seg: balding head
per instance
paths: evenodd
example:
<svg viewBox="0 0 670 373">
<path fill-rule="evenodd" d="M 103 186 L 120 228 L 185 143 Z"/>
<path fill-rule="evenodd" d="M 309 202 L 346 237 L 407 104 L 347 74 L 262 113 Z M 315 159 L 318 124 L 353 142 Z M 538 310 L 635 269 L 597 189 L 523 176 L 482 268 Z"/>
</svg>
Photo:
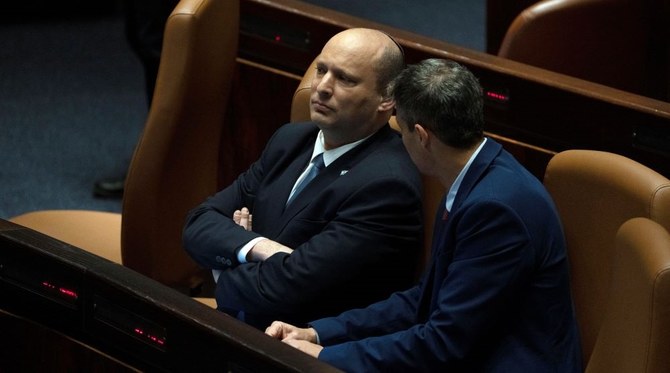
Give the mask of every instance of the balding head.
<svg viewBox="0 0 670 373">
<path fill-rule="evenodd" d="M 390 84 L 397 75 L 401 72 L 405 65 L 403 52 L 399 44 L 389 35 L 378 30 L 363 28 L 352 28 L 343 31 L 332 37 L 326 44 L 323 49 L 335 47 L 341 49 L 342 53 L 349 53 L 353 56 L 363 56 L 365 61 L 371 65 L 377 77 L 376 79 L 378 90 L 382 95 L 386 97 L 390 96 Z"/>
<path fill-rule="evenodd" d="M 392 80 L 403 68 L 402 52 L 389 36 L 376 30 L 358 28 L 344 31 L 337 34 L 328 41 L 316 60 L 316 69 L 311 89 L 311 119 L 318 124 L 323 132 L 327 150 L 356 141 L 371 135 L 387 123 L 394 109 L 394 104 L 389 87 Z"/>
</svg>

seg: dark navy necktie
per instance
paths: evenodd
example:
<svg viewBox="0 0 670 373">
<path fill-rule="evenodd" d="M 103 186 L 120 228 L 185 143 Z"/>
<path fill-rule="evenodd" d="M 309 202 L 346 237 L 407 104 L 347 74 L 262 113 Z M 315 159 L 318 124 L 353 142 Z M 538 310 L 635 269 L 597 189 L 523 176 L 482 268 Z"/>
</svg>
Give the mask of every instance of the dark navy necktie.
<svg viewBox="0 0 670 373">
<path fill-rule="evenodd" d="M 296 187 L 294 192 L 287 202 L 287 207 L 295 198 L 318 174 L 325 166 L 323 159 L 323 153 L 319 153 L 312 161 L 312 167 L 309 171 Z"/>
</svg>

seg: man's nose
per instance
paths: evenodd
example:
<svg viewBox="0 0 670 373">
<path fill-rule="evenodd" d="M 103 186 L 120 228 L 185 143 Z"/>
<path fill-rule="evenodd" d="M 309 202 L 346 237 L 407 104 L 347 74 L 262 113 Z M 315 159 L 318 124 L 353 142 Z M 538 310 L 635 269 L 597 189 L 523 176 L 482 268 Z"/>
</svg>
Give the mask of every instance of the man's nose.
<svg viewBox="0 0 670 373">
<path fill-rule="evenodd" d="M 330 73 L 326 73 L 318 80 L 317 87 L 317 92 L 320 94 L 324 95 L 328 95 L 332 94 L 332 90 L 333 78 L 331 74 Z"/>
</svg>

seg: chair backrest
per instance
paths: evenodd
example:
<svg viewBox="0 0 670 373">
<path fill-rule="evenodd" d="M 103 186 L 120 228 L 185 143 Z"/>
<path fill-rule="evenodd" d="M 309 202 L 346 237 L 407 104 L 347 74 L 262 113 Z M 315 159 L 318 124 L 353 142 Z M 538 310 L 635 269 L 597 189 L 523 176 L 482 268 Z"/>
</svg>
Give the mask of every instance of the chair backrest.
<svg viewBox="0 0 670 373">
<path fill-rule="evenodd" d="M 225 111 L 231 88 L 237 50 L 239 27 L 239 0 L 181 0 L 168 18 L 165 29 L 160 65 L 152 103 L 142 136 L 136 148 L 127 176 L 123 202 L 121 242 L 123 264 L 166 285 L 189 290 L 198 284 L 202 271 L 187 255 L 181 245 L 181 234 L 187 212 L 217 190 L 220 133 L 224 124 Z"/>
<path fill-rule="evenodd" d="M 417 265 L 417 279 L 422 274 L 430 258 L 431 247 L 433 228 L 433 222 L 439 203 L 446 192 L 443 186 L 436 178 L 422 175 L 422 193 L 424 228 L 424 246 Z M 316 60 L 314 60 L 307 70 L 293 95 L 290 118 L 291 122 L 310 121 L 310 96 L 311 86 L 316 70 Z M 393 115 L 390 120 L 391 127 L 398 131 L 398 125 Z"/>
<path fill-rule="evenodd" d="M 529 6 L 517 16 L 510 26 L 502 42 L 498 56 L 627 91 L 642 94 L 648 90 L 647 86 L 652 83 L 649 79 L 656 79 L 649 70 L 651 28 L 646 16 L 649 8 L 649 0 L 546 0 Z"/>
<path fill-rule="evenodd" d="M 586 373 L 614 373 L 621 372 L 658 373 L 670 371 L 670 235 L 666 229 L 657 223 L 647 218 L 635 218 L 624 223 L 618 231 L 616 238 L 616 251 L 613 256 L 611 281 L 609 289 L 609 296 L 602 326 L 599 333 L 590 359 L 586 367 Z"/>
<path fill-rule="evenodd" d="M 644 217 L 654 220 L 666 228 L 670 228 L 670 180 L 641 164 L 622 156 L 606 152 L 587 150 L 569 150 L 557 154 L 549 162 L 544 179 L 544 184 L 555 202 L 563 225 L 567 241 L 568 254 L 571 267 L 571 285 L 581 334 L 584 362 L 588 361 L 603 321 L 608 295 L 611 272 L 611 262 L 614 252 L 616 232 L 623 223 L 634 217 Z"/>
</svg>

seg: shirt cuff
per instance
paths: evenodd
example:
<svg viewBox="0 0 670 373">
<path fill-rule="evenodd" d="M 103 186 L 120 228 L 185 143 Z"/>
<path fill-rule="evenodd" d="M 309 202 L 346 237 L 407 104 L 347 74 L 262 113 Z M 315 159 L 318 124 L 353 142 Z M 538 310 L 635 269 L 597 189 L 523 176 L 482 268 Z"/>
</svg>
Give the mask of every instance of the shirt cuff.
<svg viewBox="0 0 670 373">
<path fill-rule="evenodd" d="M 247 255 L 251 250 L 255 244 L 261 241 L 267 239 L 264 237 L 258 237 L 253 239 L 246 244 L 238 251 L 237 256 L 239 263 L 247 263 L 246 259 Z"/>
<path fill-rule="evenodd" d="M 317 341 L 315 341 L 317 345 L 321 345 L 321 344 L 318 332 L 315 328 L 312 327 L 313 331 L 314 329 L 315 335 L 315 340 Z"/>
</svg>

